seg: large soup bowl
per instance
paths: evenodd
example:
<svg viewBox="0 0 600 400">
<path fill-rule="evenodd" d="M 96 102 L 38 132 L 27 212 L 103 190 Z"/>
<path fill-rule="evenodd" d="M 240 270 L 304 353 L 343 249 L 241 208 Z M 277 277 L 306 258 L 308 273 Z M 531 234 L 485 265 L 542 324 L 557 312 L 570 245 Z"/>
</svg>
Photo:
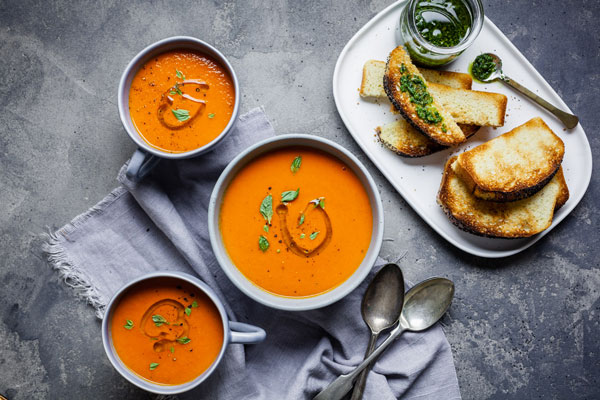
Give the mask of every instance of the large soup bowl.
<svg viewBox="0 0 600 400">
<path fill-rule="evenodd" d="M 231 161 L 222 173 L 215 186 L 210 199 L 208 224 L 211 243 L 213 251 L 220 266 L 231 281 L 244 293 L 251 298 L 265 305 L 273 308 L 294 311 L 308 310 L 320 308 L 336 302 L 348 294 L 358 286 L 368 274 L 375 262 L 382 244 L 384 223 L 383 210 L 379 193 L 371 176 L 367 170 L 355 156 L 339 145 L 329 140 L 315 136 L 298 134 L 290 134 L 278 136 L 264 140 L 248 148 Z M 347 165 L 357 176 L 368 196 L 372 212 L 372 232 L 369 246 L 361 263 L 352 275 L 337 287 L 323 293 L 308 297 L 289 297 L 273 294 L 257 286 L 244 276 L 234 264 L 229 256 L 220 231 L 220 212 L 225 193 L 233 179 L 248 164 L 259 156 L 279 149 L 298 146 L 316 149 L 332 155 Z"/>
</svg>

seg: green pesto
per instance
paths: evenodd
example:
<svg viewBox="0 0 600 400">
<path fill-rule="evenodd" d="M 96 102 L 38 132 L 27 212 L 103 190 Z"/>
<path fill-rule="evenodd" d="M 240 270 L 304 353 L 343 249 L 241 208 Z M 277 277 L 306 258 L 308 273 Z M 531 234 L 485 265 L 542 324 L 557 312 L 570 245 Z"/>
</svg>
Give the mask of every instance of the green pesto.
<svg viewBox="0 0 600 400">
<path fill-rule="evenodd" d="M 420 119 L 429 124 L 437 124 L 443 121 L 443 119 L 436 107 L 432 105 L 433 99 L 429 93 L 426 85 L 422 78 L 417 75 L 408 73 L 405 65 L 402 63 L 399 69 L 402 75 L 400 79 L 400 90 L 409 95 L 411 103 L 416 104 L 416 111 Z M 445 130 L 445 124 L 441 126 Z"/>
<path fill-rule="evenodd" d="M 471 28 L 472 20 L 468 9 L 463 0 L 422 0 L 417 5 L 415 9 L 415 21 L 417 29 L 421 36 L 428 42 L 435 46 L 447 48 L 457 46 L 468 34 Z"/>
<path fill-rule="evenodd" d="M 430 105 L 428 106 L 417 106 L 416 108 L 418 116 L 425 122 L 429 124 L 436 124 L 443 121 L 443 119 L 436 108 Z"/>
<path fill-rule="evenodd" d="M 483 82 L 490 77 L 492 73 L 496 70 L 496 65 L 493 58 L 488 54 L 482 54 L 477 56 L 471 65 L 470 71 L 472 76 L 476 79 Z"/>
</svg>

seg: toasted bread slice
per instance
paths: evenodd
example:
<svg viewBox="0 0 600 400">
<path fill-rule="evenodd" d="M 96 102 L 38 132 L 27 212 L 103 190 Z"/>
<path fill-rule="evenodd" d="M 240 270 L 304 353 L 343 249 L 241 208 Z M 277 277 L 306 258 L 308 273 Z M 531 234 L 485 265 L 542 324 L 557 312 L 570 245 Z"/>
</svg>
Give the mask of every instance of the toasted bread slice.
<svg viewBox="0 0 600 400">
<path fill-rule="evenodd" d="M 377 127 L 375 130 L 380 141 L 383 145 L 397 154 L 404 157 L 422 157 L 447 148 L 433 141 L 418 131 L 409 123 L 404 119 L 400 119 L 380 127 Z"/>
<path fill-rule="evenodd" d="M 447 148 L 438 144 L 420 133 L 411 125 L 404 120 L 400 120 L 375 128 L 376 132 L 381 143 L 387 148 L 404 157 L 422 157 Z M 376 100 L 388 100 L 383 87 L 383 78 L 385 71 L 386 63 L 378 60 L 368 60 L 363 66 L 363 77 L 360 90 L 361 97 Z M 420 68 L 419 69 L 428 82 L 433 82 L 456 88 L 470 89 L 472 85 L 472 79 L 468 74 L 446 71 L 439 71 Z M 478 131 L 479 126 L 459 124 L 460 128 L 468 138 Z M 392 109 L 397 112 L 393 104 Z"/>
<path fill-rule="evenodd" d="M 359 94 L 363 99 L 374 100 L 387 99 L 387 95 L 383 87 L 383 78 L 385 73 L 386 63 L 382 61 L 374 60 L 369 60 L 364 64 L 361 84 Z"/>
<path fill-rule="evenodd" d="M 451 116 L 428 90 L 427 83 L 402 46 L 398 46 L 389 55 L 383 82 L 385 90 L 391 102 L 415 128 L 439 144 L 446 146 L 458 145 L 467 139 Z M 408 91 L 402 83 L 403 79 L 413 85 L 416 91 L 415 95 L 411 97 Z M 420 105 L 413 101 L 415 97 L 421 98 L 426 104 Z M 426 121 L 429 116 L 430 120 Z"/>
<path fill-rule="evenodd" d="M 562 161 L 564 154 L 564 143 L 544 122 L 541 118 L 537 117 L 516 128 L 460 155 L 458 159 L 461 169 L 459 173 L 464 181 L 471 187 L 475 196 L 486 200 L 501 201 L 513 201 L 531 196 L 537 192 L 549 182 L 557 171 Z"/>
<path fill-rule="evenodd" d="M 380 142 L 386 147 L 401 156 L 406 157 L 419 157 L 426 156 L 438 151 L 444 150 L 449 147 L 440 145 L 419 132 L 403 118 L 375 129 Z M 464 125 L 458 124 L 463 132 L 468 137 L 472 136 L 480 127 L 469 125 Z"/>
<path fill-rule="evenodd" d="M 383 79 L 385 72 L 386 62 L 377 60 L 367 60 L 363 67 L 363 74 L 359 93 L 362 98 L 374 100 L 383 99 L 387 99 L 387 95 L 383 87 Z M 419 68 L 419 70 L 427 82 L 445 85 L 453 88 L 470 90 L 472 86 L 472 79 L 469 74 L 455 72 L 431 70 L 423 68 Z"/>
<path fill-rule="evenodd" d="M 456 122 L 464 124 L 470 124 L 482 126 L 486 126 L 499 127 L 504 125 L 507 103 L 507 96 L 503 94 L 452 88 L 445 85 L 434 83 L 430 83 L 428 87 L 431 93 L 453 117 Z"/>
<path fill-rule="evenodd" d="M 507 97 L 502 94 L 470 90 L 472 85 L 472 79 L 468 74 L 446 71 L 440 71 L 418 68 L 427 82 L 431 91 L 452 116 L 457 123 L 496 127 L 504 125 L 507 103 Z M 380 100 L 388 97 L 383 88 L 383 78 L 385 71 L 385 62 L 369 59 L 363 66 L 363 75 L 359 93 L 362 98 L 373 100 Z M 392 105 L 392 111 L 397 112 L 396 108 Z"/>
<path fill-rule="evenodd" d="M 427 82 L 444 85 L 452 88 L 466 90 L 471 90 L 473 80 L 469 74 L 449 71 L 434 70 L 423 68 L 419 68 L 419 70 Z"/>
<path fill-rule="evenodd" d="M 525 199 L 508 203 L 501 203 L 482 200 L 474 196 L 468 187 L 455 171 L 458 157 L 454 156 L 446 164 L 445 169 L 437 199 L 439 203 L 452 222 L 461 229 L 474 234 L 482 236 L 500 238 L 520 238 L 532 236 L 548 228 L 552 222 L 554 211 L 564 204 L 568 198 L 568 190 L 561 168 L 544 188 L 534 195 Z"/>
<path fill-rule="evenodd" d="M 503 126 L 505 118 L 507 103 L 507 97 L 502 94 L 470 90 L 458 89 L 447 86 L 443 84 L 431 83 L 427 83 L 430 91 L 440 102 L 446 109 L 457 123 L 461 124 L 498 127 Z M 400 113 L 392 104 L 390 110 L 395 113 Z"/>
</svg>

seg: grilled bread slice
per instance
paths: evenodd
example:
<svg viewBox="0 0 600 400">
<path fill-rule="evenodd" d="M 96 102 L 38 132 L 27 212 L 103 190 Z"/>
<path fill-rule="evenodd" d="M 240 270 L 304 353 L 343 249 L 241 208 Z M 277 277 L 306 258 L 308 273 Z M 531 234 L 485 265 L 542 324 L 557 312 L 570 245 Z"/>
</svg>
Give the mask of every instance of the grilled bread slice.
<svg viewBox="0 0 600 400">
<path fill-rule="evenodd" d="M 432 94 L 446 109 L 457 123 L 498 127 L 504 125 L 507 103 L 507 97 L 502 94 L 470 90 L 472 85 L 472 79 L 468 74 L 446 71 L 439 71 L 420 68 L 419 70 L 425 79 Z M 363 67 L 363 75 L 359 93 L 362 98 L 373 100 L 380 100 L 387 96 L 383 88 L 383 78 L 385 71 L 385 62 L 374 60 L 368 60 Z M 392 111 L 398 112 L 395 108 L 392 104 Z"/>
<path fill-rule="evenodd" d="M 406 157 L 419 157 L 426 156 L 438 151 L 444 150 L 449 147 L 440 145 L 419 132 L 403 118 L 375 129 L 380 142 L 386 147 L 401 156 Z M 468 137 L 472 136 L 479 128 L 478 126 L 458 124 L 462 131 Z"/>
<path fill-rule="evenodd" d="M 457 145 L 467 140 L 465 136 L 451 116 L 428 90 L 427 83 L 402 46 L 398 46 L 391 52 L 387 63 L 383 81 L 385 91 L 392 103 L 413 126 L 439 144 L 446 146 Z"/>
<path fill-rule="evenodd" d="M 418 131 L 409 123 L 404 119 L 400 119 L 377 128 L 375 130 L 380 142 L 387 148 L 393 151 L 397 154 L 404 157 L 422 157 L 447 148 L 433 141 Z"/>
<path fill-rule="evenodd" d="M 375 129 L 381 144 L 403 157 L 422 157 L 447 148 L 433 141 L 419 132 L 411 125 L 404 120 L 398 120 Z M 388 100 L 383 87 L 383 78 L 385 71 L 386 63 L 378 60 L 368 60 L 364 65 L 360 94 L 362 98 L 374 100 Z M 441 84 L 456 88 L 470 89 L 472 85 L 472 79 L 468 74 L 446 71 L 439 71 L 420 68 L 421 72 L 427 81 Z M 478 130 L 480 126 L 459 124 L 460 128 L 467 137 L 471 136 Z M 391 108 L 395 111 L 393 104 Z"/>
<path fill-rule="evenodd" d="M 474 195 L 485 200 L 502 201 L 514 201 L 528 197 L 539 191 L 549 182 L 560 167 L 564 154 L 564 143 L 544 122 L 541 118 L 536 117 L 522 125 L 481 145 L 459 155 L 458 160 L 461 177 L 472 189 Z"/>
<path fill-rule="evenodd" d="M 566 202 L 569 196 L 567 187 L 561 168 L 544 188 L 534 195 L 528 198 L 513 202 L 503 203 L 482 200 L 474 196 L 468 187 L 455 171 L 458 157 L 454 156 L 446 164 L 437 200 L 451 221 L 461 229 L 477 235 L 496 238 L 518 238 L 529 237 L 542 231 L 550 226 L 555 211 Z"/>
<path fill-rule="evenodd" d="M 456 89 L 471 90 L 473 80 L 469 74 L 449 71 L 434 70 L 423 68 L 419 68 L 419 70 L 427 82 L 431 83 L 444 85 Z"/>
<path fill-rule="evenodd" d="M 507 96 L 503 94 L 470 90 L 458 89 L 435 83 L 429 83 L 429 89 L 431 93 L 452 116 L 456 122 L 464 124 L 470 124 L 484 126 L 500 127 L 504 125 L 507 103 Z"/>
<path fill-rule="evenodd" d="M 359 93 L 362 98 L 373 100 L 387 99 L 387 95 L 383 87 L 383 79 L 385 72 L 386 62 L 377 60 L 367 60 L 363 67 L 363 74 Z M 445 85 L 453 88 L 470 90 L 472 86 L 472 79 L 469 74 L 455 72 L 430 70 L 423 68 L 419 68 L 419 70 L 427 82 Z"/>
<path fill-rule="evenodd" d="M 430 91 L 440 102 L 446 109 L 458 124 L 486 126 L 499 127 L 504 125 L 507 103 L 507 97 L 502 94 L 470 90 L 457 89 L 441 84 L 432 83 L 428 83 Z M 394 113 L 400 113 L 392 104 L 391 111 Z"/>
</svg>

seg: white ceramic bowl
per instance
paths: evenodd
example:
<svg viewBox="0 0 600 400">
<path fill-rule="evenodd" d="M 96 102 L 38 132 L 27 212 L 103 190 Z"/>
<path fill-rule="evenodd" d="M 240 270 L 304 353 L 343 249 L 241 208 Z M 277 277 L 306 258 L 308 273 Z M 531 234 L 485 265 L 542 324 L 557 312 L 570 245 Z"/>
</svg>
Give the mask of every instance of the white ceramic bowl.
<svg viewBox="0 0 600 400">
<path fill-rule="evenodd" d="M 263 304 L 274 308 L 293 311 L 309 310 L 323 307 L 343 298 L 360 284 L 370 271 L 379 253 L 382 243 L 384 223 L 383 212 L 380 195 L 372 178 L 369 173 L 356 157 L 339 145 L 327 139 L 309 135 L 294 134 L 278 136 L 262 141 L 247 149 L 237 156 L 222 173 L 213 190 L 209 205 L 209 231 L 212 248 L 220 266 L 229 278 L 240 290 L 253 299 Z M 224 193 L 232 180 L 250 161 L 263 154 L 274 150 L 293 146 L 300 146 L 318 149 L 334 156 L 342 161 L 354 172 L 361 182 L 369 197 L 373 217 L 371 242 L 362 262 L 355 272 L 343 283 L 330 291 L 311 297 L 297 298 L 278 296 L 261 289 L 246 278 L 236 267 L 231 260 L 225 248 L 219 226 L 219 216 Z"/>
<path fill-rule="evenodd" d="M 266 333 L 262 328 L 239 322 L 229 321 L 224 306 L 214 291 L 207 285 L 196 277 L 180 272 L 174 271 L 166 272 L 151 273 L 140 277 L 129 282 L 116 292 L 107 306 L 102 324 L 102 340 L 107 357 L 115 369 L 127 380 L 140 388 L 150 392 L 167 396 L 181 393 L 191 390 L 206 380 L 215 370 L 222 359 L 228 345 L 233 343 L 250 344 L 261 342 L 266 338 Z M 223 325 L 224 336 L 220 352 L 208 369 L 191 381 L 176 385 L 169 385 L 154 383 L 139 376 L 125 365 L 120 359 L 112 342 L 111 328 L 114 311 L 127 291 L 139 284 L 154 280 L 160 281 L 165 279 L 173 279 L 190 284 L 203 293 L 211 300 L 219 312 Z"/>
<path fill-rule="evenodd" d="M 233 128 L 238 117 L 241 94 L 237 77 L 232 66 L 224 55 L 211 45 L 197 38 L 182 36 L 177 36 L 161 40 L 150 45 L 138 53 L 129 63 L 122 74 L 118 90 L 118 108 L 121 121 L 125 130 L 138 147 L 129 163 L 127 171 L 127 177 L 135 181 L 141 180 L 162 158 L 169 159 L 184 159 L 198 156 L 215 148 Z M 142 137 L 133 124 L 129 111 L 129 91 L 135 75 L 146 62 L 156 56 L 165 52 L 179 49 L 192 50 L 210 56 L 218 62 L 230 76 L 233 85 L 235 98 L 234 107 L 229 123 L 217 137 L 210 142 L 198 148 L 189 151 L 178 153 L 170 153 L 159 150 L 149 145 Z"/>
</svg>

